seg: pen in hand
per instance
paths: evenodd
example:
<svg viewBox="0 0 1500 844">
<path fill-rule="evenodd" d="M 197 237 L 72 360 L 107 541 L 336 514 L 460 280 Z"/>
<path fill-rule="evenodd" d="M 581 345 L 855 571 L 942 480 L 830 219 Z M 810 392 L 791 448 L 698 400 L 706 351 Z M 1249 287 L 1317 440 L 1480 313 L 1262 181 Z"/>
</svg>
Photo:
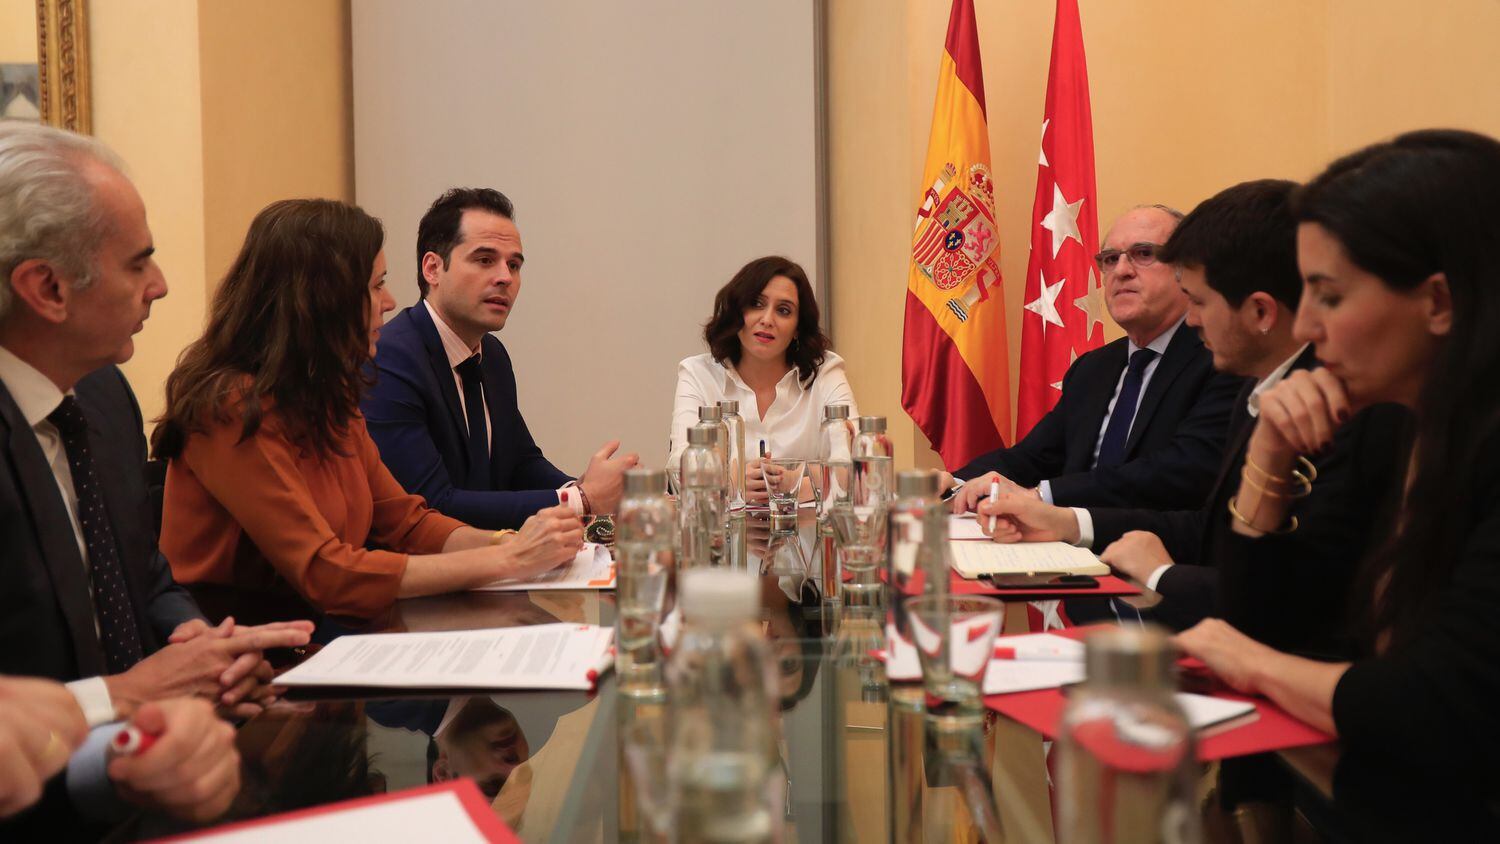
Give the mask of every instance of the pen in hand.
<svg viewBox="0 0 1500 844">
<path fill-rule="evenodd" d="M 148 750 L 157 740 L 159 736 L 134 726 L 125 726 L 118 731 L 110 742 L 109 751 L 111 756 L 118 757 L 125 757 L 138 755 Z"/>
<path fill-rule="evenodd" d="M 988 500 L 993 504 L 998 500 L 999 488 L 998 481 L 992 481 L 989 492 Z M 992 514 L 989 520 L 989 531 L 992 536 L 996 526 L 996 516 Z"/>
</svg>

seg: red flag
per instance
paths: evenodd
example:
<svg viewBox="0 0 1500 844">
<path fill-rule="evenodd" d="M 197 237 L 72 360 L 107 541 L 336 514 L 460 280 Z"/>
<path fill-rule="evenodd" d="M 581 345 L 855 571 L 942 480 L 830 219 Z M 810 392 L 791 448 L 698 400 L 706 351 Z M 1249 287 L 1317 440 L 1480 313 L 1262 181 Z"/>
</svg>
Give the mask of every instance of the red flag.
<svg viewBox="0 0 1500 844">
<path fill-rule="evenodd" d="M 1010 428 L 1009 371 L 1004 302 L 1000 292 L 999 243 L 978 38 L 972 0 L 953 0 L 947 36 L 940 60 L 939 80 L 922 184 L 927 190 L 917 198 L 903 337 L 902 404 L 951 470 L 981 454 L 1000 447 Z"/>
<path fill-rule="evenodd" d="M 1023 296 L 1022 334 L 1016 437 L 1021 439 L 1060 398 L 1062 377 L 1077 355 L 1103 344 L 1104 294 L 1092 257 L 1098 252 L 1097 205 L 1092 130 L 1085 58 L 1077 0 L 1057 0 L 1056 14 L 1031 231 L 1031 245 Z"/>
</svg>

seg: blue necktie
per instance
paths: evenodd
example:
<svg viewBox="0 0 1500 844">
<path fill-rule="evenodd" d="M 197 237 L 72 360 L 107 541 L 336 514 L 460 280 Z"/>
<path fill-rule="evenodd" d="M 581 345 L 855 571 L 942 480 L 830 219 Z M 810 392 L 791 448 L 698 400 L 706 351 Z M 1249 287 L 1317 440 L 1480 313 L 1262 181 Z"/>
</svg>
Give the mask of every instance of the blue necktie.
<svg viewBox="0 0 1500 844">
<path fill-rule="evenodd" d="M 77 515 L 84 539 L 97 619 L 108 673 L 120 673 L 134 666 L 143 657 L 143 649 L 111 524 L 105 508 L 99 481 L 87 439 L 87 423 L 80 406 L 74 396 L 65 396 L 59 406 L 47 417 L 58 429 L 68 460 L 77 502 Z"/>
<path fill-rule="evenodd" d="M 488 487 L 490 457 L 485 416 L 480 356 L 476 354 L 457 366 L 456 370 L 462 378 L 467 430 L 468 489 L 484 489 Z"/>
<path fill-rule="evenodd" d="M 1115 466 L 1124 462 L 1127 441 L 1138 403 L 1146 369 L 1157 353 L 1149 349 L 1138 349 L 1130 358 L 1119 397 L 1111 414 L 1102 440 L 1095 467 Z"/>
</svg>

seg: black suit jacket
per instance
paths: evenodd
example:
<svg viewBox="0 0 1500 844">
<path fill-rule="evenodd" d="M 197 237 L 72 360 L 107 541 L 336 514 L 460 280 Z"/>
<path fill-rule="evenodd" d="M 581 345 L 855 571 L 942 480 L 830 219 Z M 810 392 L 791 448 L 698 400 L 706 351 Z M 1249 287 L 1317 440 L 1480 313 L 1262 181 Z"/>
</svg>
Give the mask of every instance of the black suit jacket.
<svg viewBox="0 0 1500 844">
<path fill-rule="evenodd" d="M 1127 362 L 1128 339 L 1122 338 L 1079 357 L 1065 374 L 1059 401 L 1016 445 L 981 456 L 954 473 L 961 478 L 974 478 L 992 470 L 1025 487 L 1049 480 L 1054 504 L 1072 506 L 1146 507 L 1160 509 L 1196 508 L 1203 503 L 1221 462 L 1232 403 L 1244 379 L 1216 373 L 1196 331 L 1184 324 L 1179 325 L 1140 399 L 1126 447 L 1126 461 L 1118 466 L 1093 468 L 1093 453 L 1108 407 Z"/>
<path fill-rule="evenodd" d="M 556 488 L 573 479 L 550 464 L 533 439 L 518 407 L 514 371 L 504 345 L 491 333 L 481 340 L 483 386 L 491 424 L 490 465 L 482 477 L 468 477 L 467 426 L 452 372 L 437 328 L 422 302 L 401 312 L 382 328 L 374 364 L 376 381 L 361 405 L 370 433 L 394 477 L 409 491 L 423 496 L 431 507 L 474 526 L 488 529 L 517 528 L 534 512 L 557 503 Z"/>
<path fill-rule="evenodd" d="M 65 681 L 103 674 L 106 666 L 98 638 L 88 574 L 58 486 L 35 435 L 7 390 L 0 384 L 0 540 L 6 552 L 0 571 L 0 673 L 39 676 Z M 89 375 L 77 384 L 74 391 L 89 423 L 89 443 L 144 648 L 148 654 L 158 649 L 175 626 L 202 615 L 188 593 L 172 581 L 169 565 L 157 550 L 145 474 L 146 448 L 141 415 L 134 396 L 119 369 L 111 366 Z"/>
</svg>

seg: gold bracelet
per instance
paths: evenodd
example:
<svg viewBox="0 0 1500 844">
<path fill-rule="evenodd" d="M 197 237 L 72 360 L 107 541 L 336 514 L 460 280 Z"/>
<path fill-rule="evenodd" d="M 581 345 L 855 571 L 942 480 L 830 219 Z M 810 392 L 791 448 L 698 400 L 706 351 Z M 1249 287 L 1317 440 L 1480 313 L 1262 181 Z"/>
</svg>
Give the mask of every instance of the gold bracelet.
<svg viewBox="0 0 1500 844">
<path fill-rule="evenodd" d="M 1289 491 L 1270 489 L 1256 482 L 1242 466 L 1241 478 L 1242 482 L 1261 492 L 1264 496 L 1279 499 L 1299 499 L 1307 497 L 1311 493 L 1312 485 L 1300 472 L 1294 472 L 1295 478 L 1301 488 Z"/>
<path fill-rule="evenodd" d="M 520 533 L 514 529 L 502 529 L 494 532 L 490 540 L 489 544 L 493 546 L 497 546 L 501 544 L 505 541 L 507 537 Z"/>
<path fill-rule="evenodd" d="M 1274 529 L 1270 530 L 1264 529 L 1256 525 L 1239 513 L 1236 506 L 1236 498 L 1233 497 L 1227 501 L 1228 511 L 1233 518 L 1252 529 L 1268 535 L 1278 535 L 1289 534 L 1297 530 L 1299 523 L 1295 515 L 1291 516 L 1287 526 L 1278 530 Z"/>
<path fill-rule="evenodd" d="M 1289 487 L 1293 484 L 1293 477 L 1282 477 L 1272 475 L 1253 461 L 1247 451 L 1244 461 L 1244 468 L 1251 469 L 1258 473 L 1264 478 L 1266 483 L 1272 483 L 1285 485 Z"/>
<path fill-rule="evenodd" d="M 1271 490 L 1253 480 L 1247 472 L 1242 468 L 1241 477 L 1242 483 L 1258 491 L 1265 497 L 1285 500 L 1289 497 L 1287 493 Z"/>
<path fill-rule="evenodd" d="M 1318 471 L 1315 465 L 1305 456 L 1299 455 L 1297 459 L 1300 464 L 1306 469 L 1306 476 L 1304 476 L 1294 470 L 1293 474 L 1299 476 L 1310 485 L 1318 479 Z"/>
</svg>

